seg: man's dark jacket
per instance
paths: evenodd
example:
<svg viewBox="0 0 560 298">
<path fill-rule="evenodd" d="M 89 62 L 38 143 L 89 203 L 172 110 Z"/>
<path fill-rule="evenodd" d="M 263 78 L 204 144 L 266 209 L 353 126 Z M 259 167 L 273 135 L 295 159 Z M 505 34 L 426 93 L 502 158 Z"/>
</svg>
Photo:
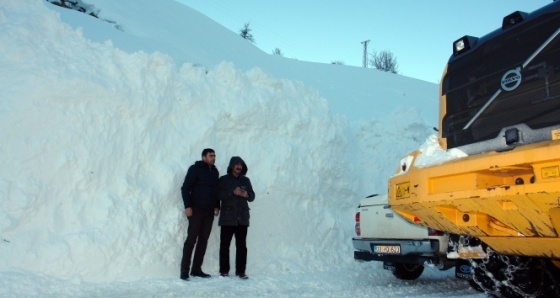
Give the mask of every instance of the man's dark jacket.
<svg viewBox="0 0 560 298">
<path fill-rule="evenodd" d="M 194 207 L 209 209 L 219 208 L 218 190 L 219 174 L 218 170 L 214 165 L 210 166 L 201 160 L 195 162 L 188 170 L 182 187 L 181 192 L 185 208 Z"/>
<path fill-rule="evenodd" d="M 245 163 L 240 157 L 235 156 L 231 158 L 227 171 L 228 174 L 219 178 L 219 198 L 221 202 L 221 211 L 219 221 L 219 226 L 239 226 L 237 225 L 249 226 L 249 220 L 250 216 L 248 202 L 252 202 L 255 198 L 255 194 L 250 181 L 246 176 L 248 169 Z M 234 195 L 233 191 L 237 186 L 247 191 L 249 196 L 248 198 Z M 238 163 L 242 163 L 243 167 L 241 174 L 237 177 L 232 174 L 233 166 Z"/>
</svg>

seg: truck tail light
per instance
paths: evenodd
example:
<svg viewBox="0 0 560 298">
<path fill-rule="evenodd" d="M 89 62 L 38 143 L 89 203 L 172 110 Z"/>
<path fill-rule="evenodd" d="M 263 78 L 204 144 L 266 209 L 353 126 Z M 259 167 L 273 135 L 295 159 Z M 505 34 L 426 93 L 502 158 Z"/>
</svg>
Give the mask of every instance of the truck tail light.
<svg viewBox="0 0 560 298">
<path fill-rule="evenodd" d="M 431 236 L 440 236 L 444 235 L 444 232 L 442 231 L 437 230 L 430 228 L 428 228 L 428 235 Z"/>
<path fill-rule="evenodd" d="M 360 223 L 360 212 L 357 212 L 355 216 L 355 222 L 356 220 L 355 227 L 355 231 L 357 235 L 357 236 L 361 236 Z"/>
</svg>

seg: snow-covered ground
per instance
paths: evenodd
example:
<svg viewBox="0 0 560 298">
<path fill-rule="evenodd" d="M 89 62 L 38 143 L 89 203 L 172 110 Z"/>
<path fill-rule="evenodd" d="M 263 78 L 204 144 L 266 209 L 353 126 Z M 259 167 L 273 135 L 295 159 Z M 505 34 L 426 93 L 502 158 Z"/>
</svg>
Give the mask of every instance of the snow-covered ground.
<svg viewBox="0 0 560 298">
<path fill-rule="evenodd" d="M 386 191 L 387 178 L 393 174 L 402 156 L 426 142 L 437 122 L 437 85 L 370 69 L 298 61 L 263 53 L 250 43 L 193 10 L 171 0 L 86 1 L 100 18 L 54 6 L 43 0 L 4 0 L 0 6 L 0 227 L 0 297 L 109 297 L 244 296 L 411 297 L 480 296 L 465 282 L 454 278 L 452 270 L 443 273 L 431 268 L 415 282 L 398 281 L 378 263 L 358 263 L 353 260 L 354 209 L 362 196 Z M 248 281 L 216 277 L 182 282 L 178 277 L 180 259 L 187 226 L 179 190 L 187 169 L 207 146 L 217 150 L 217 167 L 223 175 L 231 155 L 240 155 L 247 163 L 256 195 L 248 238 Z M 220 229 L 215 222 L 203 268 L 209 274 L 216 274 Z"/>
<path fill-rule="evenodd" d="M 356 262 L 319 271 L 311 271 L 295 273 L 279 272 L 261 272 L 251 275 L 249 280 L 243 280 L 233 277 L 213 277 L 209 279 L 193 278 L 187 283 L 175 277 L 146 278 L 127 282 L 86 283 L 75 280 L 60 279 L 27 273 L 9 272 L 1 274 L 0 293 L 3 297 L 143 297 L 474 297 L 486 297 L 470 288 L 467 282 L 455 278 L 453 269 L 442 272 L 428 267 L 417 281 L 406 281 L 395 279 L 390 272 L 383 270 L 380 263 L 360 263 Z"/>
</svg>

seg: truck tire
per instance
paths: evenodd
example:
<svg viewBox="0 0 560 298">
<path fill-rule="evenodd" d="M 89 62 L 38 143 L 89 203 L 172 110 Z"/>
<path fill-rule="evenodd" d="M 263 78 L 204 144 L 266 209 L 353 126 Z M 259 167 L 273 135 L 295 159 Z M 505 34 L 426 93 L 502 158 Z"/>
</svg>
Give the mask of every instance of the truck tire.
<svg viewBox="0 0 560 298">
<path fill-rule="evenodd" d="M 546 260 L 537 258 L 503 255 L 498 253 L 487 247 L 486 251 L 487 257 L 481 260 L 471 260 L 473 271 L 473 281 L 487 294 L 492 297 L 560 297 L 559 286 L 557 278 L 553 274 L 552 269 Z"/>
<path fill-rule="evenodd" d="M 393 274 L 396 278 L 404 280 L 414 280 L 416 279 L 423 273 L 424 267 L 423 265 L 413 264 L 409 264 L 395 263 L 394 266 Z"/>
</svg>

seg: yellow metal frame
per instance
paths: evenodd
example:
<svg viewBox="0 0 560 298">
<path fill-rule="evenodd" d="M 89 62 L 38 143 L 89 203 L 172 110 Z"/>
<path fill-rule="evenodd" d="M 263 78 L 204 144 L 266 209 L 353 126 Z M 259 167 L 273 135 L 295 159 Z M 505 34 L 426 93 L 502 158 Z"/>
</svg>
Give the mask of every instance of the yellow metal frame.
<svg viewBox="0 0 560 298">
<path fill-rule="evenodd" d="M 439 165 L 422 168 L 417 168 L 412 165 L 405 174 L 394 176 L 389 181 L 389 203 L 394 210 L 413 223 L 457 234 L 468 235 L 479 238 L 500 253 L 560 259 L 560 141 L 551 141 L 523 146 L 506 152 L 492 152 L 466 157 Z"/>
</svg>

